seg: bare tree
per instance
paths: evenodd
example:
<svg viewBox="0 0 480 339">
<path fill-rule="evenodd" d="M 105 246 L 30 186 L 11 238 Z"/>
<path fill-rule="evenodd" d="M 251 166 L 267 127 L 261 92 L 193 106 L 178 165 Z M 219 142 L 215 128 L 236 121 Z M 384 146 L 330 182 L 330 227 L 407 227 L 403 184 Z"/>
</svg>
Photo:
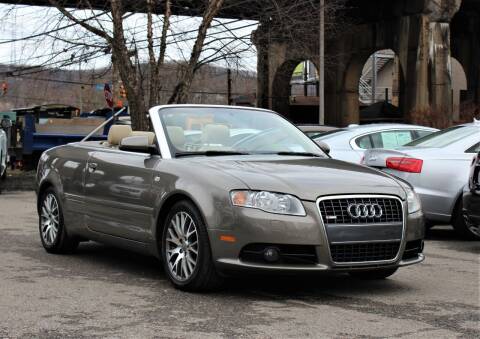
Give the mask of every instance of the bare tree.
<svg viewBox="0 0 480 339">
<path fill-rule="evenodd" d="M 112 55 L 112 62 L 118 73 L 125 87 L 132 117 L 132 125 L 134 129 L 148 129 L 147 108 L 159 103 L 159 95 L 162 88 L 161 71 L 165 61 L 172 10 L 171 0 L 162 1 L 156 0 L 146 0 L 146 8 L 147 21 L 146 25 L 148 57 L 148 65 L 146 73 L 139 60 L 137 45 L 135 39 L 129 40 L 126 35 L 126 29 L 123 21 L 130 15 L 123 0 L 109 0 L 108 13 L 111 20 L 112 27 L 110 32 L 99 20 L 85 20 L 67 9 L 64 3 L 57 0 L 48 0 L 51 4 L 57 8 L 63 16 L 89 32 L 102 39 L 111 51 Z M 201 23 L 194 43 L 189 61 L 181 66 L 181 70 L 179 78 L 169 102 L 185 102 L 195 74 L 201 63 L 200 58 L 208 31 L 214 18 L 222 7 L 224 0 L 208 0 L 203 13 Z M 163 22 L 157 44 L 154 32 L 154 17 L 158 7 L 163 4 Z M 82 5 L 90 6 L 89 1 L 82 1 Z"/>
<path fill-rule="evenodd" d="M 198 30 L 198 35 L 192 50 L 189 62 L 184 66 L 182 68 L 180 78 L 168 102 L 171 103 L 185 103 L 194 75 L 199 65 L 199 61 L 207 33 L 207 31 L 213 20 L 220 10 L 223 4 L 224 0 L 210 0 L 204 13 L 202 22 Z"/>
</svg>

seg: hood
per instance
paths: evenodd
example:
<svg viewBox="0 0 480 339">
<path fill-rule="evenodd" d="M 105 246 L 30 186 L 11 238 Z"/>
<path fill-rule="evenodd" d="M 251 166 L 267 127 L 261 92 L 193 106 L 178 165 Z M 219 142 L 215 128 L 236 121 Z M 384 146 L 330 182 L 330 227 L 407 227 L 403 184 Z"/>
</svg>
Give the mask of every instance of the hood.
<svg viewBox="0 0 480 339">
<path fill-rule="evenodd" d="M 206 166 L 232 176 L 244 182 L 248 189 L 261 190 L 292 194 L 303 200 L 315 201 L 319 196 L 351 194 L 387 194 L 399 196 L 403 199 L 405 194 L 402 188 L 394 179 L 379 171 L 363 166 L 327 158 L 286 157 L 282 156 L 231 156 L 227 157 L 206 157 L 191 159 L 197 165 Z"/>
</svg>

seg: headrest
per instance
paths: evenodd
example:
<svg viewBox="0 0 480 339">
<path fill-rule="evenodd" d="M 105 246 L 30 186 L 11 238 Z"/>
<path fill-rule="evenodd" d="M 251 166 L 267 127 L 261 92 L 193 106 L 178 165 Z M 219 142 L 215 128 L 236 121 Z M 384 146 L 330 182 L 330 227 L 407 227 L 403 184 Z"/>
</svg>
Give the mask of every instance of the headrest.
<svg viewBox="0 0 480 339">
<path fill-rule="evenodd" d="M 156 137 L 155 133 L 146 131 L 133 131 L 132 134 L 132 136 L 144 136 L 148 138 L 148 141 L 149 145 L 153 145 Z"/>
<path fill-rule="evenodd" d="M 230 138 L 230 132 L 229 128 L 225 125 L 219 124 L 209 124 L 204 126 L 202 136 L 202 143 L 210 145 L 220 145 L 224 146 L 229 144 Z"/>
<path fill-rule="evenodd" d="M 167 128 L 167 132 L 170 139 L 170 140 L 175 147 L 179 149 L 184 149 L 186 140 L 185 139 L 184 129 L 182 127 L 176 126 L 168 126 Z"/>
<path fill-rule="evenodd" d="M 113 125 L 112 127 L 111 125 L 108 135 L 108 143 L 111 145 L 118 145 L 120 144 L 122 139 L 126 137 L 128 137 L 132 135 L 132 130 L 130 126 L 128 125 Z"/>
</svg>

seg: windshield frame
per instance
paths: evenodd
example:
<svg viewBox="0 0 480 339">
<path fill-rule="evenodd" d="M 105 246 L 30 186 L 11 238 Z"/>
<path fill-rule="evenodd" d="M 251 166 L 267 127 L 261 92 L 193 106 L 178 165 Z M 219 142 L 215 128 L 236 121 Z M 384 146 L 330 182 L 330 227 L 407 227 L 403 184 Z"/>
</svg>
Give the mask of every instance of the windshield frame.
<svg viewBox="0 0 480 339">
<path fill-rule="evenodd" d="M 253 107 L 236 106 L 214 105 L 188 104 L 179 104 L 175 105 L 165 105 L 153 107 L 149 110 L 149 114 L 157 139 L 159 145 L 162 158 L 169 159 L 177 158 L 176 154 L 176 150 L 171 144 L 167 135 L 166 126 L 162 123 L 161 114 L 165 114 L 167 112 L 161 112 L 175 108 L 200 108 L 221 109 L 244 110 L 261 112 L 275 115 L 297 129 L 299 133 L 305 136 L 307 140 L 315 146 L 319 156 L 323 158 L 329 158 L 329 156 L 311 139 L 302 132 L 297 126 L 281 115 L 273 111 L 265 109 Z M 263 153 L 252 153 L 252 155 L 260 155 Z M 197 156 L 203 156 L 200 152 Z"/>
</svg>

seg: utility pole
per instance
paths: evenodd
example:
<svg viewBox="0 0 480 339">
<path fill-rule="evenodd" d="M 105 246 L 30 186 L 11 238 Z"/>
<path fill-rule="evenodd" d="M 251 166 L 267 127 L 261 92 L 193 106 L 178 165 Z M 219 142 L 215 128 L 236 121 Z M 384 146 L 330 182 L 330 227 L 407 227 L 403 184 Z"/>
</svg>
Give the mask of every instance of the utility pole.
<svg viewBox="0 0 480 339">
<path fill-rule="evenodd" d="M 227 97 L 228 105 L 232 105 L 232 81 L 231 70 L 229 67 L 227 70 Z"/>
<path fill-rule="evenodd" d="M 83 112 L 83 92 L 84 86 L 82 85 L 80 85 L 80 116 Z M 79 81 L 81 84 L 82 80 L 82 74 L 81 65 L 81 61 L 80 59 L 79 66 L 79 73 L 78 78 L 79 76 Z"/>
<path fill-rule="evenodd" d="M 319 124 L 324 125 L 325 123 L 325 69 L 325 0 L 320 0 L 319 27 L 320 25 L 319 34 L 319 88 Z"/>
<path fill-rule="evenodd" d="M 372 97 L 372 104 L 374 104 L 376 103 L 376 99 L 377 79 L 377 55 L 376 51 L 373 55 L 372 60 L 372 80 L 371 84 L 372 88 L 371 87 Z"/>
</svg>

